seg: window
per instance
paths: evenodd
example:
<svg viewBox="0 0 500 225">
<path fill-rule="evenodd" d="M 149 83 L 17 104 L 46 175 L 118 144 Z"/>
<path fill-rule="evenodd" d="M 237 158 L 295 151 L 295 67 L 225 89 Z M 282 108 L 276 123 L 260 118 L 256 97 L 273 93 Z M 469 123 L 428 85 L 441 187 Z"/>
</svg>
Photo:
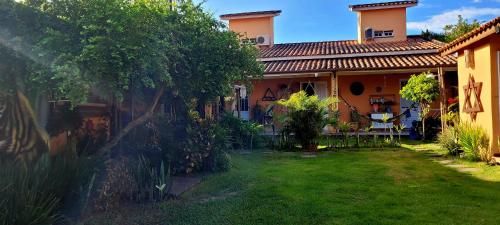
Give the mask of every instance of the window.
<svg viewBox="0 0 500 225">
<path fill-rule="evenodd" d="M 307 96 L 311 96 L 315 95 L 315 88 L 314 90 L 315 84 L 313 83 L 302 83 L 301 86 L 301 90 L 305 91 L 307 95 Z"/>
<path fill-rule="evenodd" d="M 394 35 L 394 34 L 393 30 L 387 30 L 383 31 L 374 31 L 374 37 L 378 38 L 393 37 Z"/>
<path fill-rule="evenodd" d="M 357 96 L 362 95 L 365 89 L 364 85 L 360 82 L 353 82 L 350 87 L 350 90 L 353 95 Z"/>
<path fill-rule="evenodd" d="M 249 103 L 248 94 L 246 97 L 242 98 L 240 98 L 240 111 L 249 111 Z"/>
<path fill-rule="evenodd" d="M 327 82 L 319 81 L 321 82 L 307 82 L 301 83 L 301 90 L 305 91 L 308 96 L 316 95 L 321 99 L 327 98 L 328 96 L 328 87 Z"/>
<path fill-rule="evenodd" d="M 255 44 L 253 45 L 257 44 L 257 39 L 255 38 L 245 38 L 247 39 L 242 39 L 242 43 L 249 44 Z"/>
</svg>

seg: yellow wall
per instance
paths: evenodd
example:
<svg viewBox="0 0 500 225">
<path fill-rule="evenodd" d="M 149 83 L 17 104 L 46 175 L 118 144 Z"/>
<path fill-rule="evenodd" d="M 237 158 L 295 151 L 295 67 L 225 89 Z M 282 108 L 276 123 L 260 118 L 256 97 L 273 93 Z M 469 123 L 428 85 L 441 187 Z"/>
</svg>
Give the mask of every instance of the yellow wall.
<svg viewBox="0 0 500 225">
<path fill-rule="evenodd" d="M 233 19 L 229 20 L 229 28 L 230 30 L 243 35 L 247 38 L 255 38 L 259 35 L 269 35 L 271 42 L 271 46 L 274 42 L 274 17 L 258 17 L 260 18 L 255 18 Z"/>
<path fill-rule="evenodd" d="M 393 9 L 386 9 L 363 11 L 358 11 L 358 43 L 365 43 L 365 31 L 367 28 L 371 28 L 375 31 L 376 30 L 394 30 L 394 37 L 390 38 L 374 38 L 374 42 L 380 42 L 397 41 L 406 40 L 407 36 L 406 19 L 406 8 L 397 8 Z"/>
<path fill-rule="evenodd" d="M 494 35 L 492 36 L 465 48 L 474 52 L 474 67 L 468 69 L 465 64 L 464 49 L 459 52 L 458 62 L 460 113 L 462 121 L 471 121 L 470 114 L 462 112 L 465 102 L 465 95 L 463 87 L 469 82 L 469 74 L 473 76 L 476 82 L 482 82 L 482 91 L 480 96 L 484 112 L 478 113 L 476 118 L 475 123 L 481 126 L 487 131 L 490 136 L 490 144 L 494 152 L 498 152 L 499 123 L 499 109 L 498 78 L 496 52 L 500 50 L 500 37 Z M 472 94 L 471 102 L 474 104 L 474 94 Z"/>
</svg>

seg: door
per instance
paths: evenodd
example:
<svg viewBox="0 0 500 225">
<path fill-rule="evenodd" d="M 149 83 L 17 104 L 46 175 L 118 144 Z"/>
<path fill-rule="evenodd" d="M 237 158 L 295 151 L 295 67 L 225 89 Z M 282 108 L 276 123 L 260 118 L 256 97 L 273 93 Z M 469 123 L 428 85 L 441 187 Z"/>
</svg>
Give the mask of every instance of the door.
<svg viewBox="0 0 500 225">
<path fill-rule="evenodd" d="M 406 128 L 411 128 L 412 126 L 413 121 L 420 121 L 420 109 L 418 105 L 415 105 L 416 107 L 410 110 L 410 113 L 402 117 L 401 118 L 401 123 L 405 125 Z M 415 102 L 400 97 L 400 112 L 402 113 L 409 109 L 414 103 Z M 400 89 L 401 89 L 407 84 L 408 80 L 400 80 Z"/>
</svg>

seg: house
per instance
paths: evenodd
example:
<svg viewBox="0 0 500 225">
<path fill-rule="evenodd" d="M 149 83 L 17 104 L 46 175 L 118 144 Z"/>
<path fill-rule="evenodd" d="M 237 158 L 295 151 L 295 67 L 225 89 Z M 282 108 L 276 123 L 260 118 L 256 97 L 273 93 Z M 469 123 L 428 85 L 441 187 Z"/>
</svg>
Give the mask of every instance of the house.
<svg viewBox="0 0 500 225">
<path fill-rule="evenodd" d="M 498 143 L 500 135 L 500 89 L 499 91 L 500 82 L 500 17 L 497 18 L 487 23 L 441 48 L 442 56 L 458 54 L 458 75 L 460 115 L 462 121 L 471 121 L 483 127 L 490 134 L 490 142 L 493 152 L 499 153 Z"/>
<path fill-rule="evenodd" d="M 445 45 L 437 40 L 429 40 L 419 36 L 407 35 L 406 18 L 407 8 L 418 6 L 418 1 L 398 1 L 348 6 L 352 12 L 357 14 L 358 23 L 358 38 L 354 40 L 290 43 L 275 43 L 274 19 L 282 14 L 281 10 L 229 14 L 221 15 L 221 20 L 227 20 L 229 29 L 242 35 L 243 40 L 254 43 L 261 50 L 259 59 L 265 67 L 264 78 L 252 78 L 253 90 L 247 95 L 243 94 L 235 109 L 243 119 L 256 119 L 260 115 L 255 108 L 264 109 L 264 114 L 270 114 L 273 101 L 287 96 L 300 90 L 322 97 L 337 97 L 340 101 L 338 107 L 343 121 L 352 122 L 359 122 L 352 112 L 356 111 L 360 114 L 380 119 L 384 113 L 394 116 L 406 111 L 413 103 L 401 98 L 399 92 L 411 75 L 429 71 L 440 81 L 442 92 L 440 101 L 433 104 L 432 113 L 438 116 L 446 107 L 446 99 L 456 94 L 451 87 L 457 84 L 456 74 L 457 68 L 456 57 L 452 55 L 441 55 L 438 50 Z M 412 126 L 412 122 L 419 119 L 419 109 L 409 111 L 401 120 L 408 128 Z M 384 128 L 384 124 L 373 123 L 376 128 Z"/>
</svg>

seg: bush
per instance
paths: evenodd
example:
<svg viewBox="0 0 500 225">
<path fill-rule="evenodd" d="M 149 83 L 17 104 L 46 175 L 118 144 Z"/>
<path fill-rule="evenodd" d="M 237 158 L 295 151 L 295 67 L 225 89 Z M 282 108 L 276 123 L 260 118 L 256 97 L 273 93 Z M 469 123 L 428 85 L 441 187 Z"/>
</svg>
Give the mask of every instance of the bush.
<svg viewBox="0 0 500 225">
<path fill-rule="evenodd" d="M 438 135 L 438 141 L 439 143 L 442 147 L 447 149 L 450 155 L 454 155 L 455 156 L 459 154 L 460 146 L 459 141 L 459 137 L 458 128 L 453 127 L 449 127 L 445 129 L 444 129 L 441 134 Z"/>
<path fill-rule="evenodd" d="M 285 127 L 295 134 L 294 137 L 301 145 L 303 150 L 316 150 L 315 143 L 316 139 L 321 135 L 321 131 L 327 122 L 328 106 L 333 103 L 333 99 L 320 100 L 318 96 L 309 96 L 303 91 L 292 94 L 288 100 L 279 100 L 277 103 L 287 108 L 287 112 L 285 116 Z"/>
<path fill-rule="evenodd" d="M 122 202 L 129 201 L 133 200 L 135 196 L 138 191 L 137 184 L 135 181 L 134 175 L 129 165 L 135 165 L 128 159 L 122 158 L 118 160 L 109 161 L 106 166 L 106 176 L 103 182 L 101 187 L 98 191 L 98 196 L 94 203 L 94 208 L 100 210 L 107 210 L 115 208 L 119 206 Z"/>
<path fill-rule="evenodd" d="M 470 123 L 466 122 L 462 122 L 458 127 L 458 142 L 465 153 L 467 158 L 471 160 L 477 161 L 478 160 L 489 161 L 491 154 L 489 144 L 489 136 L 485 130 L 481 127 L 477 125 Z"/>
<path fill-rule="evenodd" d="M 152 162 L 143 156 L 140 156 L 133 172 L 135 180 L 135 184 L 137 185 L 137 196 L 133 196 L 139 201 L 146 200 L 155 200 L 160 201 L 164 199 L 168 191 L 171 184 L 170 179 L 170 166 L 162 161 L 159 166 L 155 166 Z"/>
<path fill-rule="evenodd" d="M 52 158 L 45 154 L 35 165 L 27 168 L 11 162 L 0 160 L 0 198 L 0 224 L 8 225 L 43 224 L 54 224 L 63 220 L 61 212 L 63 208 L 69 208 L 70 204 L 75 204 L 74 198 L 81 194 L 80 187 L 87 184 L 91 173 L 90 160 L 78 158 L 73 154 L 66 153 L 66 155 L 60 155 Z"/>
<path fill-rule="evenodd" d="M 262 125 L 248 121 L 246 121 L 236 117 L 230 113 L 224 113 L 218 124 L 229 132 L 228 136 L 231 140 L 233 149 L 239 149 L 244 148 L 253 149 L 254 145 L 258 146 L 262 143 L 258 143 L 259 139 L 256 137 L 260 131 L 262 131 L 263 127 Z"/>
</svg>

